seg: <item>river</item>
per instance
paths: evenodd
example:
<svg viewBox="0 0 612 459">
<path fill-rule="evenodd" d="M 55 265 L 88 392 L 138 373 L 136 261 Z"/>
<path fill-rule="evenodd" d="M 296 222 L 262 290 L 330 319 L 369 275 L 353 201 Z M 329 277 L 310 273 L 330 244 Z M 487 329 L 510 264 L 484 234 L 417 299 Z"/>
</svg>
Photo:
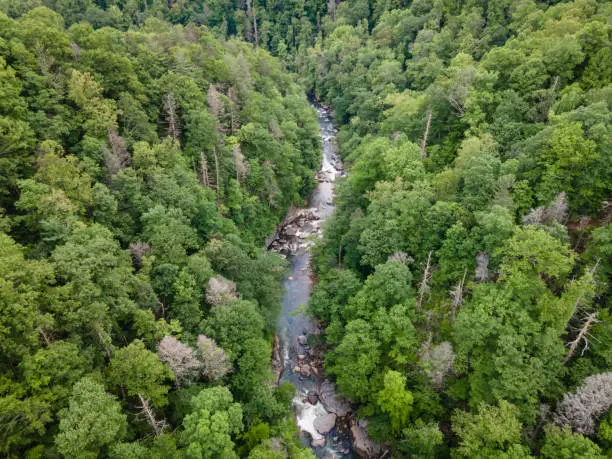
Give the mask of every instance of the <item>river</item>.
<svg viewBox="0 0 612 459">
<path fill-rule="evenodd" d="M 309 198 L 307 208 L 291 210 L 274 239 L 269 246 L 271 250 L 284 253 L 289 263 L 289 271 L 283 281 L 284 293 L 278 327 L 282 365 L 279 382 L 291 382 L 296 388 L 296 396 L 293 402 L 297 422 L 305 445 L 310 445 L 318 458 L 353 458 L 350 429 L 352 407 L 337 395 L 334 385 L 323 377 L 322 350 L 317 348 L 318 336 L 321 332 L 316 322 L 304 312 L 312 288 L 311 257 L 310 248 L 320 233 L 320 224 L 334 212 L 334 180 L 344 173 L 335 148 L 336 131 L 330 110 L 317 106 L 323 153 L 321 167 L 317 174 L 318 185 Z"/>
</svg>

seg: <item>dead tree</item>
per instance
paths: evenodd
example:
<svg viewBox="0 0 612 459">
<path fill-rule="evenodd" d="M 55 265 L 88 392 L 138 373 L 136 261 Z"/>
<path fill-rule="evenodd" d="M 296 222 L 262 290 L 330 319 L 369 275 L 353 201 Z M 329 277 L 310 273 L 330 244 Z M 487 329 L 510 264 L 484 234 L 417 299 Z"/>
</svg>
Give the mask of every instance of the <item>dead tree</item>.
<svg viewBox="0 0 612 459">
<path fill-rule="evenodd" d="M 607 372 L 590 376 L 586 378 L 583 385 L 574 393 L 564 395 L 563 399 L 558 405 L 554 417 L 555 423 L 562 426 L 570 426 L 574 431 L 584 435 L 592 435 L 596 432 L 597 422 L 600 416 L 608 411 L 612 405 L 612 372 Z"/>
<path fill-rule="evenodd" d="M 426 373 L 431 379 L 433 385 L 436 390 L 441 390 L 444 378 L 448 374 L 452 371 L 455 358 L 451 342 L 445 341 L 422 352 L 421 359 L 424 365 L 424 369 Z"/>
<path fill-rule="evenodd" d="M 211 114 L 217 121 L 219 120 L 223 110 L 223 104 L 220 98 L 217 90 L 215 86 L 211 84 L 208 89 L 207 96 L 207 103 Z"/>
<path fill-rule="evenodd" d="M 247 15 L 251 17 L 252 19 L 253 24 L 254 42 L 257 47 L 259 42 L 258 35 L 258 29 L 257 22 L 256 9 L 254 5 L 253 4 L 253 0 L 247 0 Z"/>
<path fill-rule="evenodd" d="M 164 98 L 163 104 L 165 113 L 165 117 L 168 128 L 168 135 L 177 140 L 180 136 L 180 123 L 177 112 L 177 102 L 175 96 L 171 90 Z"/>
<path fill-rule="evenodd" d="M 151 406 L 149 399 L 145 398 L 142 394 L 137 394 L 140 401 L 140 405 L 139 406 L 140 410 L 138 414 L 144 417 L 145 421 L 152 427 L 156 437 L 160 436 L 163 432 L 167 425 L 165 420 L 157 420 L 154 412 Z"/>
<path fill-rule="evenodd" d="M 234 144 L 232 148 L 232 154 L 234 161 L 236 172 L 236 179 L 240 184 L 247 177 L 248 173 L 248 167 L 245 161 L 245 158 L 242 152 L 239 144 Z"/>
<path fill-rule="evenodd" d="M 210 172 L 209 172 L 207 160 L 204 151 L 201 152 L 200 176 L 200 180 L 201 184 L 207 188 L 211 188 Z"/>
<path fill-rule="evenodd" d="M 214 340 L 204 335 L 199 335 L 197 341 L 197 345 L 199 353 L 199 357 L 203 365 L 204 375 L 209 381 L 217 381 L 221 379 L 230 372 L 232 371 L 232 366 L 229 357 L 223 349 L 217 345 Z"/>
<path fill-rule="evenodd" d="M 572 357 L 578 345 L 582 342 L 584 342 L 584 346 L 581 353 L 581 357 L 588 348 L 589 344 L 588 335 L 589 335 L 589 331 L 593 324 L 598 323 L 597 316 L 597 312 L 595 312 L 588 314 L 580 328 L 577 336 L 572 342 L 568 343 L 569 347 L 568 354 L 562 363 L 567 363 Z"/>
<path fill-rule="evenodd" d="M 213 154 L 215 165 L 215 171 L 216 181 L 215 185 L 217 201 L 217 209 L 221 208 L 220 207 L 220 175 L 219 162 L 217 153 L 216 148 L 213 148 Z"/>
<path fill-rule="evenodd" d="M 228 94 L 230 110 L 230 130 L 231 134 L 235 134 L 235 133 L 240 127 L 240 122 L 238 114 L 239 108 L 239 104 L 238 97 L 236 89 L 233 86 L 228 89 Z"/>
<path fill-rule="evenodd" d="M 333 23 L 337 22 L 336 21 L 336 0 L 329 0 L 328 3 L 328 12 L 332 19 Z"/>
<path fill-rule="evenodd" d="M 104 349 L 108 358 L 111 359 L 111 339 L 107 332 L 99 325 L 95 325 L 94 327 L 98 342 Z M 122 390 L 123 392 L 123 387 Z"/>
<path fill-rule="evenodd" d="M 488 253 L 484 252 L 478 252 L 476 256 L 476 266 L 475 275 L 476 279 L 480 282 L 487 282 L 489 277 L 488 265 L 489 263 L 489 257 Z"/>
<path fill-rule="evenodd" d="M 431 270 L 431 256 L 433 251 L 430 251 L 428 255 L 427 261 L 426 265 L 424 269 L 423 276 L 419 289 L 419 294 L 417 304 L 417 310 L 420 310 L 422 306 L 424 296 L 428 293 L 430 289 L 428 284 L 431 279 L 432 275 Z"/>
<path fill-rule="evenodd" d="M 133 260 L 134 264 L 138 267 L 142 267 L 143 257 L 149 253 L 150 253 L 151 249 L 150 245 L 147 243 L 138 241 L 138 242 L 129 244 L 129 249 L 131 253 Z"/>
<path fill-rule="evenodd" d="M 182 383 L 188 384 L 198 379 L 201 375 L 203 371 L 203 366 L 197 358 L 194 350 L 188 346 L 182 343 L 172 336 L 165 336 L 159 343 L 157 351 L 159 359 L 170 367 L 175 377 L 176 386 L 180 387 Z"/>
<path fill-rule="evenodd" d="M 433 111 L 429 110 L 427 116 L 425 131 L 421 143 L 420 160 L 423 161 L 426 156 L 426 149 L 428 137 L 430 129 L 430 125 L 432 116 L 432 112 Z"/>
<path fill-rule="evenodd" d="M 456 316 L 457 310 L 462 303 L 463 302 L 464 286 L 467 270 L 465 270 L 462 280 L 449 292 L 452 298 L 451 309 L 451 323 L 454 323 Z"/>
<path fill-rule="evenodd" d="M 219 306 L 237 299 L 238 295 L 235 283 L 227 279 L 220 275 L 217 275 L 210 278 L 207 285 L 205 296 L 208 303 L 213 307 Z"/>
<path fill-rule="evenodd" d="M 131 158 L 130 158 L 124 138 L 119 135 L 115 129 L 109 129 L 108 134 L 108 139 L 111 149 L 105 156 L 105 165 L 111 177 L 118 173 L 122 169 L 129 166 Z"/>
<path fill-rule="evenodd" d="M 587 216 L 581 216 L 580 220 L 579 221 L 579 228 L 580 230 L 579 235 L 574 245 L 574 250 L 577 251 L 579 250 L 585 230 L 591 222 L 590 218 Z"/>
</svg>

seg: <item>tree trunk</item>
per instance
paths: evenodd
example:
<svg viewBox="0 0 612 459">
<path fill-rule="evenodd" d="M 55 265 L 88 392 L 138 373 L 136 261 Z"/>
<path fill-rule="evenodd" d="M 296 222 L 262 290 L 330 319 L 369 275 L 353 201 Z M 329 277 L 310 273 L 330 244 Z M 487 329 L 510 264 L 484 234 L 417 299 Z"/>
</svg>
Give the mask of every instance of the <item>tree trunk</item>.
<svg viewBox="0 0 612 459">
<path fill-rule="evenodd" d="M 220 207 L 220 175 L 218 157 L 216 150 L 216 148 L 213 148 L 213 154 L 215 163 L 216 187 L 217 205 L 217 209 L 221 208 Z"/>
<path fill-rule="evenodd" d="M 427 141 L 429 133 L 431 120 L 432 116 L 432 112 L 430 109 L 428 112 L 425 130 L 424 135 L 422 139 L 421 145 L 420 160 L 423 161 L 426 156 L 426 151 Z"/>
</svg>

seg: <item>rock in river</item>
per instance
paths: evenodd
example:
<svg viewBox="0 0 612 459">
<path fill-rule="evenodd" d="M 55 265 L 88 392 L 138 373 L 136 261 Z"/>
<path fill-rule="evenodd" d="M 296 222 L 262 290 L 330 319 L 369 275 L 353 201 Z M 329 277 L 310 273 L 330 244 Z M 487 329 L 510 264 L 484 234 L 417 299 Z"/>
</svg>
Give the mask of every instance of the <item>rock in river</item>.
<svg viewBox="0 0 612 459">
<path fill-rule="evenodd" d="M 314 422 L 314 426 L 321 435 L 326 435 L 332 430 L 335 425 L 336 419 L 336 415 L 333 413 L 329 413 L 322 416 L 317 417 Z"/>
<path fill-rule="evenodd" d="M 336 393 L 335 385 L 330 380 L 326 380 L 321 383 L 319 392 L 321 401 L 327 410 L 336 414 L 341 417 L 346 416 L 351 410 L 351 406 L 343 397 Z"/>
</svg>

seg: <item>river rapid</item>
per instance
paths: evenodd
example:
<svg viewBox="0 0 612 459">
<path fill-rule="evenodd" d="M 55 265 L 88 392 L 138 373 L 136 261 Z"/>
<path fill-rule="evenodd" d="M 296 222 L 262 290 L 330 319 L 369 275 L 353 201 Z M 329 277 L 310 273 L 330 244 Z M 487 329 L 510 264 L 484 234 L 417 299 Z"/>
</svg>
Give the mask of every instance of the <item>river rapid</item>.
<svg viewBox="0 0 612 459">
<path fill-rule="evenodd" d="M 286 219 L 268 245 L 269 250 L 285 254 L 289 264 L 289 271 L 283 281 L 284 293 L 277 331 L 280 341 L 277 350 L 276 365 L 280 383 L 291 382 L 296 388 L 296 396 L 292 402 L 304 445 L 310 445 L 318 458 L 353 458 L 350 428 L 352 407 L 336 393 L 335 384 L 323 378 L 323 352 L 317 347 L 321 330 L 316 322 L 304 312 L 312 290 L 311 254 L 310 248 L 321 232 L 321 223 L 334 212 L 334 180 L 345 174 L 336 152 L 335 143 L 336 130 L 330 110 L 316 106 L 321 134 L 323 155 L 320 169 L 317 174 L 318 185 L 309 198 L 307 208 L 290 210 Z"/>
</svg>

